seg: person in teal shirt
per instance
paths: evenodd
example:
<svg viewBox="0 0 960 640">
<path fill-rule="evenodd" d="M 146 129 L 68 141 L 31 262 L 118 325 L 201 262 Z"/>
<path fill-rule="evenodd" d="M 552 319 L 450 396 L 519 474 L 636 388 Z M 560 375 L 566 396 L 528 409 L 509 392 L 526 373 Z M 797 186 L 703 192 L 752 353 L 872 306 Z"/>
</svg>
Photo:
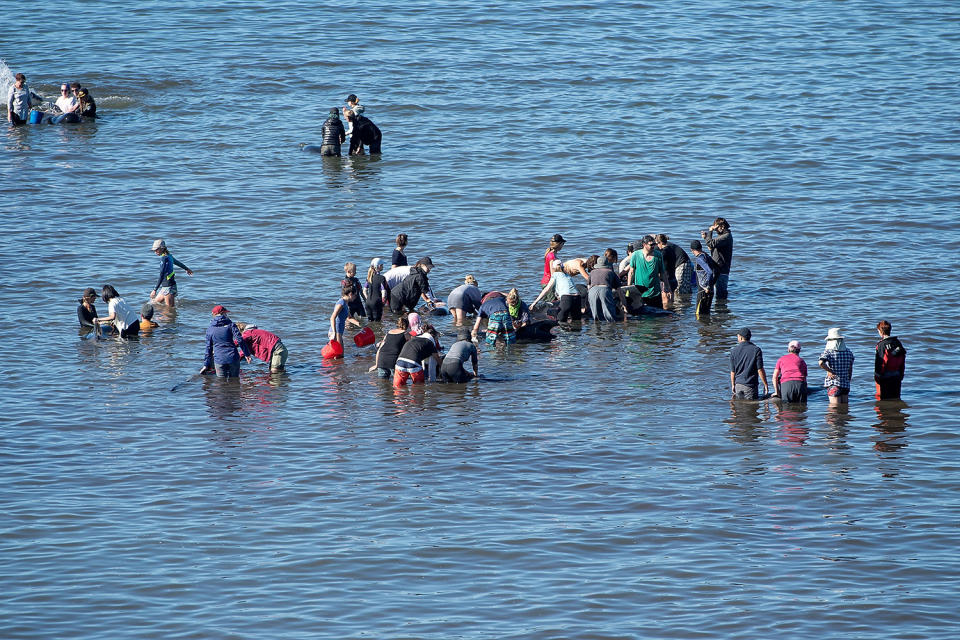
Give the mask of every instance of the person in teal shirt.
<svg viewBox="0 0 960 640">
<path fill-rule="evenodd" d="M 652 307 L 663 308 L 672 301 L 672 296 L 669 279 L 662 256 L 655 248 L 653 236 L 647 235 L 640 242 L 641 248 L 633 252 L 630 259 L 628 275 L 628 282 L 633 283 L 637 288 L 644 304 Z"/>
</svg>

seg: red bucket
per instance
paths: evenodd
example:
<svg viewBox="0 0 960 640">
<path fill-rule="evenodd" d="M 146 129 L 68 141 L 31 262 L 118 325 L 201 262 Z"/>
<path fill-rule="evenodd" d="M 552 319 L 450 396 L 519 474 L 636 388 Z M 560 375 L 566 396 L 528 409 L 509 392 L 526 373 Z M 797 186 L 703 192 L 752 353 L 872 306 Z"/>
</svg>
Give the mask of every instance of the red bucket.
<svg viewBox="0 0 960 640">
<path fill-rule="evenodd" d="M 357 347 L 362 347 L 370 345 L 375 342 L 375 335 L 372 329 L 368 327 L 364 327 L 361 331 L 356 334 L 353 339 Z"/>
<path fill-rule="evenodd" d="M 322 357 L 325 359 L 333 359 L 342 357 L 344 353 L 342 344 L 336 341 L 332 340 L 326 345 L 325 345 L 321 351 Z"/>
</svg>

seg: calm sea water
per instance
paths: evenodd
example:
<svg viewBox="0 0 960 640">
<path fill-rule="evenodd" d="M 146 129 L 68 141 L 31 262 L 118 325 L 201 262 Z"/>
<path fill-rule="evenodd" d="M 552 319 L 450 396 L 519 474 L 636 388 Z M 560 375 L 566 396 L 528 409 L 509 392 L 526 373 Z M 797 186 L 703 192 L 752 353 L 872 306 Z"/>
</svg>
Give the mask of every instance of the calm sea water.
<svg viewBox="0 0 960 640">
<path fill-rule="evenodd" d="M 93 124 L 3 129 L 0 174 L 7 218 L 1 238 L 3 377 L 0 637 L 9 638 L 756 638 L 954 638 L 957 634 L 959 379 L 954 366 L 956 311 L 960 7 L 950 2 L 659 3 L 605 2 L 330 4 L 223 1 L 181 4 L 118 2 L 34 4 L 16 21 L 8 17 L 0 44 L 2 95 L 18 70 L 45 97 L 73 79 L 89 87 L 103 117 Z M 491 381 L 395 392 L 366 373 L 373 351 L 350 348 L 342 362 L 319 359 L 344 262 L 389 257 L 396 232 L 410 234 L 409 256 L 434 258 L 433 285 L 443 296 L 472 272 L 486 289 L 516 286 L 528 300 L 537 294 L 546 238 L 560 231 L 571 257 L 617 248 L 646 233 L 665 232 L 684 247 L 719 214 L 731 221 L 736 242 L 730 301 L 700 322 L 685 301 L 671 318 L 559 330 L 553 343 L 482 349 L 481 368 Z M 821 393 L 802 409 L 728 402 L 727 354 L 741 325 L 751 327 L 771 369 L 790 339 L 800 339 L 812 371 L 828 327 L 840 326 L 857 358 L 849 407 L 832 411 Z M 97 341 L 76 332 L 75 301 L 84 287 L 112 283 L 131 303 L 145 301 L 160 268 L 149 244 L 159 236 L 197 273 L 180 277 L 179 308 L 154 335 L 133 342 Z M 269 377 L 262 363 L 246 367 L 240 383 L 197 378 L 210 307 L 217 304 L 282 336 L 291 351 L 288 375 Z M 298 148 L 319 141 L 322 113 L 356 92 L 384 134 L 384 156 L 324 160 Z M 872 400 L 873 325 L 888 318 L 910 352 L 902 404 Z"/>
</svg>

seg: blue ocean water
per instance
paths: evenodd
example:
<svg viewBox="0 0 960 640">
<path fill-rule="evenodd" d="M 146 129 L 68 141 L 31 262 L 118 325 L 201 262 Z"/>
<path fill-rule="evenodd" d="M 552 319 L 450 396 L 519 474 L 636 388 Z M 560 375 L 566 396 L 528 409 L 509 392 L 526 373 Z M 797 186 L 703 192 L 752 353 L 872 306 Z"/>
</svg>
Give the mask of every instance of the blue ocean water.
<svg viewBox="0 0 960 640">
<path fill-rule="evenodd" d="M 2 436 L 3 637 L 753 638 L 771 634 L 847 638 L 953 638 L 955 613 L 958 378 L 953 369 L 958 182 L 958 7 L 946 2 L 666 3 L 603 2 L 339 4 L 217 2 L 168 4 L 118 2 L 31 5 L 29 20 L 7 23 L 0 46 L 2 95 L 18 70 L 36 92 L 52 98 L 65 79 L 89 86 L 102 116 L 94 123 L 7 129 L 0 166 L 8 222 L 0 235 L 1 337 L 7 345 Z M 486 383 L 396 393 L 367 374 L 372 351 L 349 348 L 344 361 L 319 359 L 344 263 L 389 257 L 397 232 L 410 234 L 410 257 L 432 256 L 431 283 L 444 295 L 472 272 L 484 288 L 518 287 L 526 300 L 536 296 L 547 238 L 562 232 L 568 257 L 593 254 L 662 231 L 684 247 L 719 215 L 731 220 L 735 241 L 730 301 L 701 321 L 685 300 L 668 319 L 562 329 L 551 344 L 481 349 Z M 827 329 L 840 326 L 857 358 L 849 408 L 830 409 L 821 392 L 804 409 L 728 402 L 727 353 L 745 324 L 766 354 L 768 376 L 789 339 L 800 339 L 812 372 Z M 160 236 L 196 274 L 180 280 L 179 306 L 152 336 L 133 342 L 96 341 L 75 331 L 75 301 L 84 287 L 113 283 L 131 303 L 146 300 L 160 268 L 149 246 Z M 262 363 L 246 367 L 239 384 L 196 378 L 213 304 L 280 334 L 291 351 L 288 375 L 270 377 Z M 321 114 L 356 92 L 384 134 L 384 155 L 324 160 L 298 148 L 319 141 Z M 888 318 L 909 351 L 902 404 L 872 400 L 873 326 Z"/>
</svg>

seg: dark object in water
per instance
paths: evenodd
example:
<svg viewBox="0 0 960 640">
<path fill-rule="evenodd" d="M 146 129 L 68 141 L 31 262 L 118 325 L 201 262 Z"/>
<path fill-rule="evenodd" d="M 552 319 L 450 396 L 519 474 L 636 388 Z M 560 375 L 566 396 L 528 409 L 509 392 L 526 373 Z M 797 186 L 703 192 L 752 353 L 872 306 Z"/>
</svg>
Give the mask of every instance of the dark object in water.
<svg viewBox="0 0 960 640">
<path fill-rule="evenodd" d="M 551 340 L 555 337 L 551 331 L 552 327 L 557 326 L 558 323 L 554 320 L 549 318 L 540 320 L 533 321 L 529 324 L 522 327 L 517 331 L 517 342 L 547 342 Z"/>
<path fill-rule="evenodd" d="M 445 306 L 433 307 L 424 304 L 417 308 L 417 313 L 422 316 L 445 316 L 450 314 L 449 310 Z"/>
</svg>

